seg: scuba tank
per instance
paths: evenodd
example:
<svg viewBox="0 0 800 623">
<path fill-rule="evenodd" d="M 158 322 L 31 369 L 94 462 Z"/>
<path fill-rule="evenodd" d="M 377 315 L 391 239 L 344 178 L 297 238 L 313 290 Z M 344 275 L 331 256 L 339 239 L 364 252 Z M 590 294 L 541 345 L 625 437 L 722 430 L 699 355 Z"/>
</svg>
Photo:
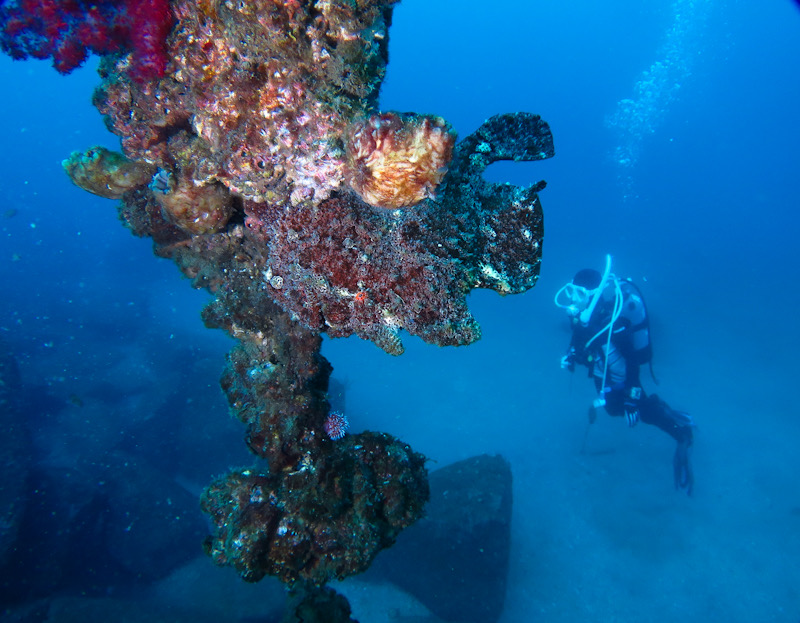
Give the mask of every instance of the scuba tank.
<svg viewBox="0 0 800 623">
<path fill-rule="evenodd" d="M 620 280 L 620 287 L 623 298 L 623 303 L 620 316 L 628 320 L 630 327 L 631 351 L 629 355 L 630 362 L 641 365 L 652 361 L 652 347 L 649 326 L 649 318 L 644 300 L 639 289 L 630 279 Z"/>
<path fill-rule="evenodd" d="M 628 359 L 632 364 L 643 365 L 648 364 L 651 376 L 657 385 L 658 381 L 655 376 L 652 363 L 653 355 L 649 318 L 645 301 L 639 288 L 629 279 L 619 280 L 620 289 L 623 297 L 623 302 L 620 316 L 629 322 L 630 340 L 630 352 L 626 353 Z"/>
</svg>

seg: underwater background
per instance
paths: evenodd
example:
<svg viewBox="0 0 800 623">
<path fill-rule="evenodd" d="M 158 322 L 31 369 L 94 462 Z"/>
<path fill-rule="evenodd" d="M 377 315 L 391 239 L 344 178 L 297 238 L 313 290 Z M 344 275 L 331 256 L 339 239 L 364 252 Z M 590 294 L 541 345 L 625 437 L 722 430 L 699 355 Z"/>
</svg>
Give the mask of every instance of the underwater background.
<svg viewBox="0 0 800 623">
<path fill-rule="evenodd" d="M 761 2 L 714 0 L 575 2 L 512 1 L 496 3 L 405 0 L 395 8 L 381 109 L 441 114 L 464 137 L 495 113 L 522 110 L 541 114 L 553 130 L 557 157 L 544 162 L 494 164 L 486 173 L 492 180 L 527 185 L 544 178 L 545 243 L 540 282 L 527 294 L 502 298 L 493 292 L 474 292 L 469 305 L 483 327 L 483 340 L 467 348 L 437 348 L 407 336 L 405 355 L 394 358 L 358 338 L 326 341 L 323 350 L 346 389 L 346 408 L 353 430 L 384 430 L 398 436 L 440 466 L 484 452 L 508 458 L 514 478 L 511 566 L 503 621 L 797 621 L 800 617 L 800 470 L 797 378 L 800 331 L 797 323 L 800 141 L 800 9 L 788 0 Z M 60 165 L 69 152 L 93 144 L 120 147 L 90 102 L 97 60 L 63 78 L 45 62 L 15 62 L 0 56 L 3 90 L 0 201 L 0 335 L 19 365 L 37 461 L 56 468 L 101 463 L 110 448 L 123 447 L 196 493 L 217 473 L 251 461 L 242 442 L 242 427 L 231 419 L 217 381 L 232 340 L 204 328 L 198 313 L 210 295 L 189 289 L 171 263 L 153 259 L 149 240 L 136 239 L 120 225 L 112 203 L 73 187 Z M 558 368 L 569 340 L 569 327 L 552 296 L 581 267 L 601 268 L 609 252 L 616 275 L 632 277 L 642 288 L 652 318 L 657 388 L 645 373 L 646 387 L 695 417 L 695 492 L 692 499 L 672 489 L 672 440 L 657 430 L 602 415 L 588 428 L 586 410 L 594 395 L 591 381 Z M 201 556 L 192 573 L 207 567 L 226 578 L 227 594 L 197 593 L 196 575 L 159 589 L 232 619 L 266 587 L 246 585 Z M 355 579 L 345 588 L 360 621 L 393 620 L 385 596 Z"/>
</svg>

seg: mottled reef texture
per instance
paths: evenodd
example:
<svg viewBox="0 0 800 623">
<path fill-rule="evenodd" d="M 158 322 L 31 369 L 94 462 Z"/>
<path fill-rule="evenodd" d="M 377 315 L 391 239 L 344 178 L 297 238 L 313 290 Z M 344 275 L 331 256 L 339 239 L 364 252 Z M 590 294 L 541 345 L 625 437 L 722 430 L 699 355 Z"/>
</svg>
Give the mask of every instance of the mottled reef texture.
<svg viewBox="0 0 800 623">
<path fill-rule="evenodd" d="M 496 115 L 459 143 L 450 125 L 436 116 L 377 111 L 378 91 L 385 72 L 392 0 L 253 0 L 245 1 L 179 0 L 170 4 L 176 22 L 166 42 L 168 63 L 163 77 L 147 81 L 131 78 L 131 55 L 106 55 L 101 64 L 102 83 L 93 98 L 111 130 L 121 137 L 124 157 L 94 149 L 72 155 L 65 165 L 76 184 L 103 196 L 121 197 L 120 217 L 136 235 L 153 237 L 156 255 L 173 259 L 196 288 L 205 288 L 215 296 L 203 314 L 207 326 L 224 329 L 240 341 L 229 356 L 222 382 L 233 412 L 247 427 L 247 445 L 263 460 L 258 469 L 236 471 L 209 486 L 201 501 L 215 528 L 205 546 L 215 562 L 235 567 L 245 579 L 255 581 L 267 574 L 318 584 L 364 570 L 378 551 L 392 543 L 398 532 L 421 516 L 429 493 L 424 458 L 390 435 L 368 432 L 333 440 L 325 434 L 331 366 L 320 354 L 322 331 L 333 337 L 359 335 L 394 355 L 402 353 L 401 330 L 438 345 L 465 345 L 479 339 L 481 330 L 467 308 L 466 297 L 473 288 L 489 288 L 506 295 L 532 288 L 538 279 L 543 229 L 539 193 L 544 182 L 525 188 L 485 182 L 481 174 L 497 160 L 540 160 L 554 155 L 550 129 L 538 116 L 526 113 Z"/>
</svg>

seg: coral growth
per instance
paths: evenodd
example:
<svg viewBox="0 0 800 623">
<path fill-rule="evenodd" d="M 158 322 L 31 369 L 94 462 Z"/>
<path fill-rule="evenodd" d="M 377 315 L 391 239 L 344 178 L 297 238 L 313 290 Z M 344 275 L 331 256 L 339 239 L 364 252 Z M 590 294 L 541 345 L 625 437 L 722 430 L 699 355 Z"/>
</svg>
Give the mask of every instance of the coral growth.
<svg viewBox="0 0 800 623">
<path fill-rule="evenodd" d="M 552 155 L 552 137 L 546 124 L 537 115 L 517 114 L 494 117 L 457 145 L 450 171 L 435 199 L 426 200 L 416 209 L 395 213 L 371 210 L 354 195 L 343 193 L 313 206 L 276 206 L 248 201 L 244 203 L 248 233 L 261 241 L 263 280 L 274 299 L 307 327 L 337 337 L 355 334 L 372 341 L 392 355 L 404 352 L 399 335 L 401 329 L 438 345 L 465 345 L 479 339 L 481 330 L 467 308 L 466 296 L 475 287 L 487 287 L 504 294 L 524 291 L 536 283 L 541 252 L 542 216 L 537 193 L 543 185 L 526 188 L 487 183 L 481 175 L 487 165 L 497 160 L 540 159 Z"/>
<path fill-rule="evenodd" d="M 126 5 L 128 30 L 127 35 L 134 52 L 132 76 L 139 81 L 144 81 L 165 75 L 168 61 L 165 43 L 174 23 L 168 0 L 127 0 Z"/>
<path fill-rule="evenodd" d="M 541 212 L 536 193 L 542 186 L 526 189 L 487 184 L 481 175 L 491 160 L 547 158 L 553 153 L 549 129 L 537 116 L 500 116 L 481 129 L 486 138 L 469 137 L 455 148 L 453 131 L 439 117 L 371 112 L 384 69 L 389 4 L 371 3 L 366 11 L 323 3 L 313 12 L 305 2 L 281 4 L 266 0 L 243 4 L 199 4 L 182 0 L 173 5 L 179 22 L 170 41 L 176 69 L 172 79 L 143 85 L 130 80 L 110 61 L 101 69 L 106 78 L 95 99 L 111 128 L 120 134 L 128 157 L 153 162 L 175 177 L 177 188 L 193 189 L 221 183 L 240 201 L 258 279 L 273 299 L 309 329 L 337 337 L 357 334 L 393 354 L 404 352 L 400 336 L 402 329 L 438 345 L 470 344 L 481 336 L 479 327 L 467 309 L 466 296 L 475 287 L 490 287 L 503 294 L 519 292 L 535 284 L 540 254 Z M 213 226 L 191 229 L 194 218 L 183 219 L 170 216 L 187 234 L 220 231 L 227 218 L 213 219 Z M 373 210 L 372 206 L 413 206 L 413 210 Z"/>
<path fill-rule="evenodd" d="M 90 53 L 103 54 L 132 51 L 131 69 L 134 78 L 144 81 L 165 75 L 167 61 L 165 42 L 172 27 L 173 19 L 168 0 L 106 0 L 102 2 L 91 2 L 87 0 L 7 0 L 0 3 L 0 47 L 14 58 L 21 59 L 29 57 L 43 59 L 52 57 L 54 67 L 61 73 L 68 73 L 82 64 Z"/>
<path fill-rule="evenodd" d="M 87 191 L 102 197 L 113 199 L 121 198 L 125 193 L 148 184 L 155 172 L 155 167 L 139 161 L 131 161 L 121 154 L 96 145 L 84 152 L 73 152 L 61 165 L 75 184 Z"/>
<path fill-rule="evenodd" d="M 234 566 L 244 579 L 255 582 L 268 573 L 288 582 L 304 579 L 318 584 L 364 571 L 379 550 L 393 543 L 398 533 L 418 518 L 428 497 L 428 486 L 423 457 L 388 434 L 362 433 L 342 441 L 338 449 L 319 462 L 301 462 L 295 471 L 279 476 L 255 473 L 249 470 L 234 472 L 212 484 L 205 492 L 201 503 L 216 528 L 215 535 L 206 541 L 206 550 L 218 564 Z"/>
<path fill-rule="evenodd" d="M 346 139 L 346 180 L 365 202 L 375 207 L 395 209 L 416 205 L 424 199 L 434 196 L 434 192 L 446 173 L 455 140 L 455 133 L 442 118 L 410 114 L 384 113 L 372 115 L 364 120 L 359 120 L 350 127 Z"/>
<path fill-rule="evenodd" d="M 214 525 L 206 549 L 218 563 L 233 566 L 249 581 L 270 573 L 290 582 L 320 583 L 363 570 L 381 548 L 390 545 L 399 531 L 421 516 L 428 491 L 423 457 L 389 435 L 365 432 L 343 437 L 344 414 L 331 413 L 327 395 L 331 366 L 321 354 L 321 332 L 333 337 L 360 335 L 392 354 L 402 353 L 402 330 L 438 345 L 467 345 L 481 336 L 466 303 L 473 288 L 490 288 L 502 294 L 522 292 L 536 284 L 541 256 L 542 212 L 538 196 L 544 182 L 525 188 L 486 182 L 482 172 L 495 160 L 540 160 L 554 155 L 549 126 L 536 115 L 523 113 L 494 116 L 458 144 L 448 124 L 437 117 L 376 112 L 377 96 L 387 62 L 388 29 L 394 0 L 339 2 L 302 0 L 230 2 L 175 0 L 168 6 L 178 23 L 166 38 L 166 0 L 89 4 L 74 0 L 31 21 L 6 21 L 3 42 L 13 54 L 54 54 L 53 47 L 35 47 L 45 39 L 110 53 L 118 47 L 96 48 L 78 35 L 71 11 L 99 11 L 98 24 L 140 23 L 140 30 L 123 45 L 137 48 L 133 58 L 111 53 L 100 64 L 103 82 L 93 97 L 109 128 L 120 136 L 125 157 L 95 148 L 64 163 L 74 181 L 89 191 L 120 199 L 120 216 L 136 235 L 152 237 L 157 255 L 172 259 L 197 288 L 207 288 L 215 297 L 202 314 L 207 326 L 223 329 L 239 341 L 230 354 L 221 383 L 233 412 L 245 425 L 247 445 L 261 460 L 258 469 L 236 471 L 210 485 L 202 502 Z M 54 7 L 54 0 L 21 0 L 0 5 L 7 17 L 28 2 Z M 58 19 L 74 24 L 44 33 Z M 154 54 L 167 37 L 164 59 Z"/>
<path fill-rule="evenodd" d="M 375 103 L 386 63 L 389 2 L 373 2 L 363 12 L 346 3 L 277 2 L 273 0 L 255 0 L 245 3 L 202 3 L 180 0 L 172 4 L 179 22 L 168 42 L 174 68 L 172 79 L 144 85 L 124 79 L 118 63 L 107 62 L 102 70 L 110 77 L 94 97 L 111 128 L 122 137 L 124 150 L 130 157 L 156 163 L 166 170 L 182 170 L 196 182 L 220 181 L 236 195 L 262 202 L 319 202 L 342 184 L 343 145 L 341 139 L 353 117 L 364 114 Z"/>
<path fill-rule="evenodd" d="M 209 234 L 223 230 L 234 211 L 233 199 L 229 191 L 223 186 L 219 184 L 194 184 L 183 179 L 180 184 L 164 192 L 156 192 L 155 196 L 167 220 L 192 235 Z"/>
<path fill-rule="evenodd" d="M 422 237 L 428 234 L 420 223 L 420 216 L 414 213 L 401 214 L 395 218 L 387 214 L 373 212 L 353 195 L 344 195 L 307 208 L 290 206 L 280 210 L 267 204 L 245 203 L 246 222 L 252 235 L 263 242 L 264 264 L 263 280 L 273 298 L 309 328 L 337 337 L 355 334 L 372 341 L 393 354 L 402 352 L 398 331 L 404 329 L 431 342 L 446 345 L 472 342 L 480 336 L 479 329 L 466 307 L 464 298 L 469 288 L 460 278 L 460 268 L 429 252 Z"/>
</svg>

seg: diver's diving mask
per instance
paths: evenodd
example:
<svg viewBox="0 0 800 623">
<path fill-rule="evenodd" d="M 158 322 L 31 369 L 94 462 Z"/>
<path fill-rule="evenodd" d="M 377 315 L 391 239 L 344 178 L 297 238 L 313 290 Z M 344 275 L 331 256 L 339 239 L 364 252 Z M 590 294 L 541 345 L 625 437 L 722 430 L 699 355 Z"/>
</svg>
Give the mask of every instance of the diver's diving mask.
<svg viewBox="0 0 800 623">
<path fill-rule="evenodd" d="M 583 286 L 574 285 L 574 280 L 562 287 L 556 294 L 554 300 L 556 306 L 565 309 L 571 318 L 576 319 L 584 326 L 588 326 L 595 309 L 610 279 L 612 279 L 616 289 L 616 301 L 619 302 L 621 296 L 617 280 L 611 273 L 611 255 L 607 253 L 605 270 L 596 288 L 590 290 Z M 580 275 L 585 271 L 580 271 L 576 276 Z"/>
<path fill-rule="evenodd" d="M 589 304 L 596 290 L 590 290 L 582 286 L 578 286 L 571 282 L 569 282 L 560 289 L 556 294 L 554 300 L 556 306 L 566 310 L 567 314 L 573 318 L 578 316 Z"/>
</svg>

